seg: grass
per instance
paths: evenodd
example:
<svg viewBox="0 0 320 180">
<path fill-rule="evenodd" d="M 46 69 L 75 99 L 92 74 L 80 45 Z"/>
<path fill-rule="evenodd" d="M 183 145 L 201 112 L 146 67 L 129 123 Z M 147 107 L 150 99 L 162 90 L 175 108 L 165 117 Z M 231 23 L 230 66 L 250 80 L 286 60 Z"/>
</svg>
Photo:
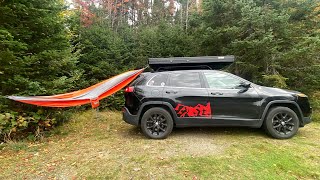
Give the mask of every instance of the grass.
<svg viewBox="0 0 320 180">
<path fill-rule="evenodd" d="M 261 129 L 239 128 L 193 128 L 175 129 L 167 140 L 150 140 L 145 138 L 138 128 L 129 125 L 122 121 L 121 113 L 109 111 L 96 113 L 92 111 L 86 111 L 74 115 L 71 121 L 53 131 L 50 137 L 45 138 L 42 142 L 31 142 L 27 141 L 13 142 L 0 145 L 0 179 L 73 179 L 77 178 L 84 179 L 320 179 L 320 114 L 317 110 L 314 116 L 314 122 L 299 130 L 298 134 L 294 138 L 287 140 L 277 140 L 269 138 Z"/>
</svg>

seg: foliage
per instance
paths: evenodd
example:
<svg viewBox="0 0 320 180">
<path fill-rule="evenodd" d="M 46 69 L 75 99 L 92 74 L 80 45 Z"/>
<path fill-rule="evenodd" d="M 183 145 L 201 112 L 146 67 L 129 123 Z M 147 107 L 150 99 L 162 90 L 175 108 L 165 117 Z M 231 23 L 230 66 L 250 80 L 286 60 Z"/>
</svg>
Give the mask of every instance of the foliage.
<svg viewBox="0 0 320 180">
<path fill-rule="evenodd" d="M 3 97 L 7 95 L 39 95 L 61 93 L 75 88 L 75 82 L 81 77 L 81 70 L 76 68 L 77 58 L 77 53 L 72 53 L 73 49 L 69 43 L 68 33 L 64 23 L 65 19 L 61 14 L 64 10 L 64 5 L 62 1 L 54 0 L 50 0 L 45 3 L 39 0 L 24 0 L 20 1 L 1 1 L 0 8 L 0 87 L 0 104 L 1 121 L 0 136 L 10 138 L 12 134 L 19 134 L 20 131 L 29 131 L 35 133 L 39 130 L 45 129 L 55 123 L 55 119 L 50 117 L 50 113 L 54 113 L 54 110 L 50 110 L 43 114 L 39 114 L 39 108 L 20 105 L 7 100 Z"/>
<path fill-rule="evenodd" d="M 315 114 L 315 116 L 320 116 L 320 91 L 316 91 L 318 92 L 314 92 L 311 96 L 310 98 L 312 99 L 311 104 L 312 108 L 313 106 L 313 111 L 318 114 Z"/>
<path fill-rule="evenodd" d="M 0 78 L 2 95 L 15 94 L 36 95 L 47 94 L 51 94 L 65 91 L 72 88 L 73 82 L 79 78 L 75 65 L 78 57 L 71 54 L 72 49 L 69 46 L 66 29 L 64 27 L 64 21 L 60 14 L 63 9 L 63 4 L 57 2 L 53 0 L 43 3 L 37 0 L 32 1 L 3 2 L 0 7 L 0 37 L 3 40 L 0 47 L 1 55 L 0 60 L 1 66 L 0 70 L 1 74 Z"/>
<path fill-rule="evenodd" d="M 57 110 L 54 112 L 50 110 L 40 109 L 36 112 L 28 112 L 20 113 L 12 111 L 13 112 L 0 113 L 0 139 L 6 141 L 10 140 L 13 138 L 15 139 L 27 136 L 30 140 L 38 140 L 43 138 L 43 132 L 51 129 L 58 124 L 57 120 L 62 121 L 66 120 L 71 116 L 67 111 Z"/>
<path fill-rule="evenodd" d="M 320 27 L 318 22 L 314 22 L 313 18 L 319 14 L 319 9 L 316 13 L 311 10 L 316 9 L 316 3 L 298 2 L 290 1 L 286 2 L 249 0 L 245 1 L 222 1 L 215 0 L 211 1 L 205 1 L 204 12 L 202 17 L 202 28 L 194 27 L 201 37 L 199 42 L 202 46 L 203 53 L 211 55 L 224 54 L 234 54 L 237 59 L 236 63 L 231 70 L 235 73 L 252 81 L 272 86 L 293 88 L 303 90 L 316 89 L 319 85 L 319 60 L 320 54 L 318 42 L 319 40 L 319 32 L 314 31 Z M 306 8 L 311 11 L 305 11 Z M 308 73 L 312 71 L 314 74 Z"/>
<path fill-rule="evenodd" d="M 108 10 L 112 6 L 98 7 L 87 1 L 91 6 L 85 10 L 95 14 L 94 20 L 89 27 L 86 23 L 78 26 L 79 37 L 76 41 L 82 55 L 79 63 L 86 75 L 87 82 L 93 83 L 104 78 L 133 67 L 145 65 L 148 57 L 193 56 L 234 54 L 237 59 L 235 64 L 229 70 L 236 74 L 259 84 L 284 88 L 292 88 L 310 93 L 319 87 L 320 68 L 319 64 L 320 11 L 319 4 L 312 0 L 304 2 L 288 1 L 284 2 L 252 0 L 240 1 L 227 1 L 214 0 L 210 1 L 203 1 L 201 11 L 191 10 L 195 7 L 192 3 L 187 5 L 187 1 L 181 1 L 183 9 L 177 12 L 175 16 L 161 15 L 161 5 L 163 13 L 168 13 L 162 4 L 154 4 L 154 15 L 147 20 L 139 14 L 134 27 L 127 25 L 128 15 Z M 135 6 L 131 4 L 123 4 L 119 1 L 117 5 L 124 9 L 137 8 L 138 13 L 151 5 Z M 100 1 L 102 2 L 110 5 L 109 1 Z M 103 18 L 106 16 L 112 16 L 112 18 Z"/>
</svg>

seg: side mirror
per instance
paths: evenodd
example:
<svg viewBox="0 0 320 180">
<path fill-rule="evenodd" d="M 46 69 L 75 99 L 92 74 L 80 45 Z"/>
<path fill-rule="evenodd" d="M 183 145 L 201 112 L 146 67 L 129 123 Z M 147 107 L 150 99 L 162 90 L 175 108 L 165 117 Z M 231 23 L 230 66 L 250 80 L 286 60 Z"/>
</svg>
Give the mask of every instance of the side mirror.
<svg viewBox="0 0 320 180">
<path fill-rule="evenodd" d="M 239 86 L 241 88 L 238 93 L 244 93 L 245 92 L 250 88 L 251 84 L 250 83 L 246 83 L 242 82 Z"/>
</svg>

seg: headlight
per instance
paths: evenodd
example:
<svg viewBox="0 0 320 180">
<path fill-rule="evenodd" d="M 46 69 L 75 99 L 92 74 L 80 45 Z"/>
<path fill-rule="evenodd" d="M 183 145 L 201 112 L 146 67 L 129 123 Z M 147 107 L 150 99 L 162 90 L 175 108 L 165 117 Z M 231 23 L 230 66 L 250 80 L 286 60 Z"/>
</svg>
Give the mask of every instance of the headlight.
<svg viewBox="0 0 320 180">
<path fill-rule="evenodd" d="M 299 94 L 295 94 L 299 97 L 306 97 L 308 96 L 302 93 L 297 93 Z"/>
</svg>

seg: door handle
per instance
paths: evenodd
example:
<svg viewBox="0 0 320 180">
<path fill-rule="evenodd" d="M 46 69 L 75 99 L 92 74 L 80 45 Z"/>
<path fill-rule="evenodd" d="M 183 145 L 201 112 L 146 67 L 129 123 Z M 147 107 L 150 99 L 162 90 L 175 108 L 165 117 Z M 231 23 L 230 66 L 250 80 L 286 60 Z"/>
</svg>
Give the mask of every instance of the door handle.
<svg viewBox="0 0 320 180">
<path fill-rule="evenodd" d="M 211 95 L 223 95 L 223 93 L 219 92 L 211 92 Z"/>
<path fill-rule="evenodd" d="M 168 90 L 166 91 L 164 91 L 168 94 L 174 93 L 172 94 L 177 94 L 177 91 L 169 90 L 171 91 Z"/>
</svg>

